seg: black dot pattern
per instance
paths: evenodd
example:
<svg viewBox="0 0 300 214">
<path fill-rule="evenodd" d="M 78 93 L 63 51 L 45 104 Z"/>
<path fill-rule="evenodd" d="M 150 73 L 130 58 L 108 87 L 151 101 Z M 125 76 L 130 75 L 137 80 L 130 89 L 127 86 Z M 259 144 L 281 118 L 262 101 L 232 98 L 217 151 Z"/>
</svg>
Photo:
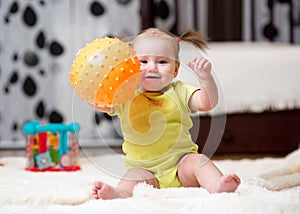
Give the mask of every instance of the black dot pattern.
<svg viewBox="0 0 300 214">
<path fill-rule="evenodd" d="M 37 91 L 37 87 L 35 82 L 34 79 L 33 79 L 29 76 L 27 76 L 24 82 L 23 87 L 23 91 L 25 95 L 30 97 L 35 95 Z"/>
<path fill-rule="evenodd" d="M 36 24 L 37 20 L 37 17 L 35 11 L 29 6 L 27 7 L 26 7 L 24 12 L 23 15 L 23 20 L 26 26 L 27 25 L 28 27 L 32 27 Z"/>
<path fill-rule="evenodd" d="M 36 43 L 37 47 L 42 48 L 46 47 L 45 46 L 45 36 L 43 31 L 41 31 L 40 33 L 39 31 L 37 38 L 36 39 Z"/>
<path fill-rule="evenodd" d="M 170 0 L 155 0 L 154 3 L 154 11 L 155 23 L 155 27 L 157 27 L 165 29 L 172 32 L 172 30 L 175 24 L 175 8 L 174 1 Z"/>
<path fill-rule="evenodd" d="M 96 16 L 100 16 L 104 14 L 105 12 L 105 7 L 104 9 L 103 5 L 96 1 L 95 1 L 91 3 L 90 10 L 92 15 Z"/>
<path fill-rule="evenodd" d="M 55 56 L 59 56 L 59 55 L 63 54 L 64 51 L 63 46 L 58 42 L 54 41 L 52 42 L 51 42 L 49 50 L 51 55 Z"/>
<path fill-rule="evenodd" d="M 95 38 L 107 35 L 125 35 L 132 36 L 140 32 L 139 25 L 132 25 L 133 20 L 140 24 L 139 10 L 135 1 L 129 0 L 113 0 L 113 5 L 110 1 L 95 0 L 79 1 L 67 0 L 61 1 L 55 0 L 51 1 L 39 0 L 34 1 L 14 0 L 0 0 L 0 56 L 1 60 L 0 67 L 0 148 L 1 140 L 18 142 L 25 139 L 22 129 L 24 123 L 31 120 L 36 120 L 46 123 L 50 122 L 57 123 L 69 123 L 74 121 L 79 122 L 82 128 L 80 132 L 80 137 L 89 139 L 99 137 L 99 132 L 113 138 L 116 136 L 110 116 L 99 112 L 95 113 L 94 109 L 86 107 L 86 103 L 75 97 L 74 111 L 81 112 L 73 117 L 72 106 L 73 89 L 69 81 L 69 69 L 77 51 Z M 111 14 L 117 14 L 121 17 L 115 24 L 107 21 Z M 130 20 L 122 19 L 130 14 Z M 97 126 L 100 132 L 94 131 Z M 123 21 L 120 25 L 119 20 Z"/>
<path fill-rule="evenodd" d="M 45 114 L 45 109 L 44 102 L 43 101 L 39 101 L 36 108 L 36 114 L 38 117 L 39 118 L 43 118 Z"/>
<path fill-rule="evenodd" d="M 13 72 L 10 79 L 10 83 L 13 84 L 17 82 L 18 80 L 18 72 L 17 71 L 13 71 Z"/>
<path fill-rule="evenodd" d="M 49 122 L 54 123 L 63 123 L 64 121 L 63 116 L 60 114 L 62 113 L 60 113 L 55 110 L 51 112 L 49 116 Z"/>
<path fill-rule="evenodd" d="M 160 18 L 162 19 L 166 19 L 168 18 L 170 14 L 170 10 L 168 4 L 167 5 L 166 1 L 162 1 L 164 0 L 161 1 L 160 0 L 156 6 L 156 10 L 157 8 L 156 13 L 157 11 L 156 15 Z"/>
<path fill-rule="evenodd" d="M 27 50 L 24 56 L 24 63 L 29 66 L 36 66 L 39 62 L 39 60 L 37 54 L 36 54 L 32 51 L 28 50 L 28 52 Z"/>
</svg>

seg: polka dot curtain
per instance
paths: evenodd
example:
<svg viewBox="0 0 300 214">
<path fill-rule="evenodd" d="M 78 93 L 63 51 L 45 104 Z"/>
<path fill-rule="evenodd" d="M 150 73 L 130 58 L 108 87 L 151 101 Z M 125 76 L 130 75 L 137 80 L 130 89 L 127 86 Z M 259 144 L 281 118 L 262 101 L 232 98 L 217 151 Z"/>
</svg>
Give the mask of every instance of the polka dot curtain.
<svg viewBox="0 0 300 214">
<path fill-rule="evenodd" d="M 37 120 L 46 123 L 50 122 L 67 123 L 74 121 L 79 122 L 82 128 L 79 134 L 83 144 L 94 141 L 100 142 L 99 138 L 115 140 L 121 138 L 112 122 L 112 118 L 105 114 L 96 112 L 73 93 L 73 89 L 69 81 L 69 71 L 76 52 L 87 43 L 98 37 L 124 35 L 133 36 L 140 31 L 140 9 L 139 1 L 130 0 L 35 0 L 0 0 L 0 90 L 0 147 L 25 147 L 25 137 L 22 132 L 23 124 L 30 120 Z"/>
</svg>

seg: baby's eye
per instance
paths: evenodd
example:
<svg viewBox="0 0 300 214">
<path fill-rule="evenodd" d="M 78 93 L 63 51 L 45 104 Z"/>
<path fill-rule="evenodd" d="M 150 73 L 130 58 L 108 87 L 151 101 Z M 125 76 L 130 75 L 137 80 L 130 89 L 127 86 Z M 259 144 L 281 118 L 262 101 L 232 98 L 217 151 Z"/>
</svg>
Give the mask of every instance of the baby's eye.
<svg viewBox="0 0 300 214">
<path fill-rule="evenodd" d="M 165 60 L 159 60 L 158 63 L 160 64 L 164 64 L 169 63 Z"/>
<path fill-rule="evenodd" d="M 142 64 L 146 64 L 147 62 L 147 60 L 140 60 L 141 65 Z"/>
</svg>

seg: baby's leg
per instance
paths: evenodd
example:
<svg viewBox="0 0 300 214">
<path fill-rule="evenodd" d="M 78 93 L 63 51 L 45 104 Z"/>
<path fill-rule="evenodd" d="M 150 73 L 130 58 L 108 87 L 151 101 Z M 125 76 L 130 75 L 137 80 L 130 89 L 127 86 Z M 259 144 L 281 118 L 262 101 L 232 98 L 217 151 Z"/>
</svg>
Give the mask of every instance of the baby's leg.
<svg viewBox="0 0 300 214">
<path fill-rule="evenodd" d="M 132 169 L 128 170 L 119 183 L 116 188 L 105 183 L 100 181 L 96 181 L 92 190 L 93 197 L 96 199 L 102 199 L 106 200 L 107 199 L 124 198 L 131 197 L 134 187 L 137 183 L 144 182 L 145 182 L 157 188 L 158 187 L 158 183 L 156 179 L 152 173 L 148 171 L 143 169 L 135 168 L 136 169 Z"/>
<path fill-rule="evenodd" d="M 179 179 L 184 186 L 189 187 L 197 187 L 201 186 L 208 190 L 210 193 L 223 192 L 234 192 L 240 184 L 240 180 L 238 176 L 234 174 L 228 175 L 223 175 L 221 171 L 216 167 L 212 161 L 208 159 L 205 155 L 199 154 L 188 154 L 183 158 L 179 164 L 178 169 L 178 175 Z"/>
</svg>

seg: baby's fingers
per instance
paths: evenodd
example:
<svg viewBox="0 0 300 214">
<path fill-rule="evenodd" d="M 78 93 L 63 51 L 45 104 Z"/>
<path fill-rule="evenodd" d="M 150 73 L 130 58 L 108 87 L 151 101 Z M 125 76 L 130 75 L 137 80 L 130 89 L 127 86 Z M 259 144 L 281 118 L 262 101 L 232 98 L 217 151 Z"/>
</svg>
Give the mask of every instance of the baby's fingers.
<svg viewBox="0 0 300 214">
<path fill-rule="evenodd" d="M 188 62 L 187 66 L 192 70 L 194 70 L 194 64 L 190 62 Z"/>
<path fill-rule="evenodd" d="M 203 66 L 203 70 L 208 72 L 211 71 L 212 65 L 210 61 L 206 60 L 206 61 Z"/>
<path fill-rule="evenodd" d="M 195 58 L 193 61 L 195 65 L 198 69 L 204 68 L 204 66 L 207 61 L 206 59 L 201 57 L 202 58 Z"/>
</svg>

